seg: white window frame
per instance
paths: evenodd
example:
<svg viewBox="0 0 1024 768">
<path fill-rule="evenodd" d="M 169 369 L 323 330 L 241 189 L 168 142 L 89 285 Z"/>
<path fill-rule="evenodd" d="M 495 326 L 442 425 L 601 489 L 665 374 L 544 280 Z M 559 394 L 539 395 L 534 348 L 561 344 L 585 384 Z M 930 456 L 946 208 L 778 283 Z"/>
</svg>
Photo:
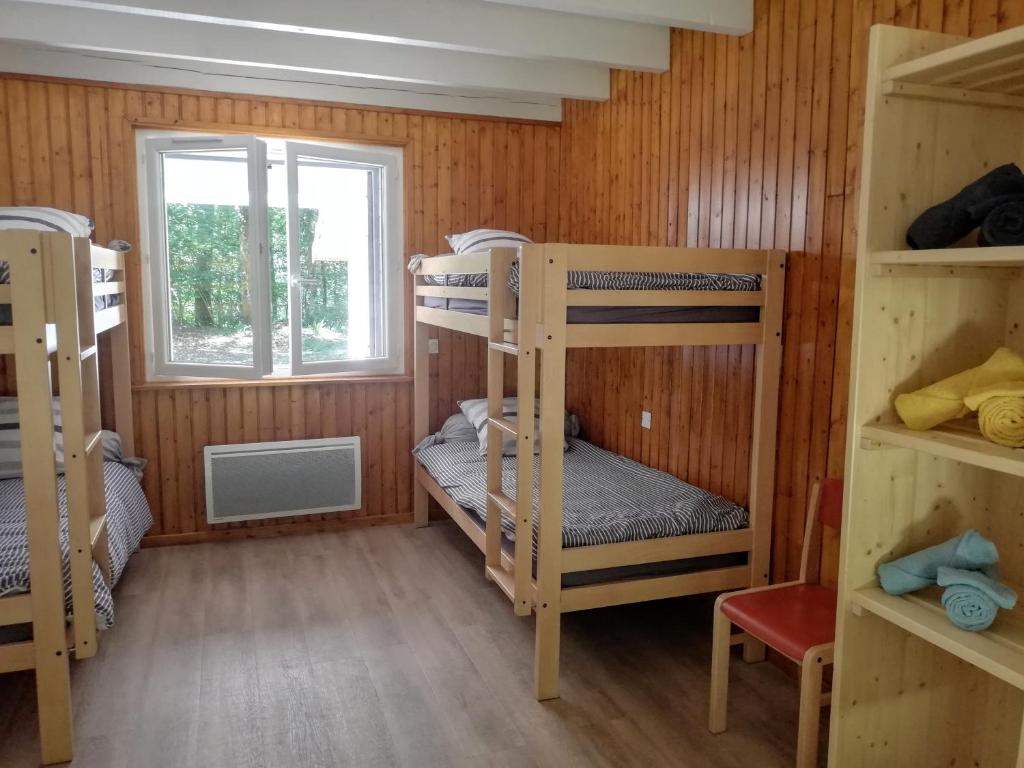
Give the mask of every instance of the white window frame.
<svg viewBox="0 0 1024 768">
<path fill-rule="evenodd" d="M 143 240 L 147 245 L 142 257 L 149 276 L 147 306 L 151 308 L 148 359 L 154 376 L 251 379 L 260 378 L 273 371 L 269 310 L 270 286 L 269 263 L 266 255 L 266 145 L 254 136 L 165 135 L 146 138 L 144 142 L 144 176 L 145 204 L 141 206 Z M 251 365 L 209 364 L 172 360 L 171 342 L 172 338 L 170 306 L 168 300 L 170 286 L 169 261 L 166 251 L 163 167 L 162 154 L 176 151 L 218 150 L 244 149 L 247 153 L 249 196 L 249 211 L 246 256 L 249 262 L 251 320 L 254 340 L 253 360 Z M 266 301 L 259 300 L 265 293 Z"/>
<path fill-rule="evenodd" d="M 147 377 L 152 380 L 281 378 L 273 369 L 271 306 L 271 271 L 267 214 L 267 145 L 256 136 L 218 135 L 187 131 L 140 130 L 136 132 L 141 257 L 143 265 L 143 297 L 147 318 L 145 330 Z M 170 341 L 169 266 L 165 250 L 165 233 L 151 222 L 164 222 L 162 161 L 159 153 L 176 149 L 243 149 L 248 151 L 250 195 L 249 260 L 254 352 L 253 365 L 221 365 L 171 361 Z M 289 320 L 292 339 L 291 371 L 283 377 L 347 373 L 401 374 L 405 372 L 404 231 L 404 175 L 403 148 L 395 146 L 371 146 L 337 142 L 285 142 L 287 172 L 295 164 L 287 161 L 296 154 L 319 156 L 381 168 L 382 184 L 379 237 L 380 249 L 385 355 L 379 358 L 322 362 L 301 362 L 301 349 L 296 347 L 295 315 L 297 288 L 293 279 L 298 276 L 293 265 L 293 206 L 297 214 L 297 190 L 293 179 L 289 177 L 288 234 L 289 264 Z"/>
<path fill-rule="evenodd" d="M 396 148 L 371 148 L 296 142 L 288 141 L 286 145 L 286 169 L 288 181 L 288 212 L 289 310 L 291 342 L 291 375 L 308 375 L 355 372 L 398 373 L 404 371 L 404 335 L 403 266 L 401 258 L 403 243 L 401 150 Z M 379 174 L 381 187 L 380 199 L 371 201 L 371 216 L 381 220 L 379 228 L 371 221 L 371 250 L 380 255 L 382 337 L 386 350 L 384 355 L 373 358 L 316 362 L 304 362 L 302 358 L 301 335 L 301 299 L 302 285 L 299 260 L 298 235 L 298 157 L 310 157 L 334 160 L 349 166 L 372 170 Z M 300 318 L 298 323 L 292 322 L 292 318 Z"/>
</svg>

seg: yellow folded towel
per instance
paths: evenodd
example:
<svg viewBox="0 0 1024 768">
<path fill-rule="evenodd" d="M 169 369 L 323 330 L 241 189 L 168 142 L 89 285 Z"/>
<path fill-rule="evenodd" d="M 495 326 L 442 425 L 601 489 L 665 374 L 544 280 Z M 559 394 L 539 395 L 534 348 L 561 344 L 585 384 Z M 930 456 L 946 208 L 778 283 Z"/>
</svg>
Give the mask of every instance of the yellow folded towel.
<svg viewBox="0 0 1024 768">
<path fill-rule="evenodd" d="M 949 420 L 967 415 L 968 409 L 964 403 L 964 398 L 971 391 L 997 383 L 1012 381 L 1024 381 L 1024 358 L 1006 347 L 997 349 L 989 359 L 981 365 L 954 375 L 912 393 L 899 395 L 895 401 L 896 411 L 907 426 L 916 430 L 925 430 Z"/>
<path fill-rule="evenodd" d="M 979 427 L 983 436 L 997 444 L 1014 448 L 1024 447 L 1024 380 L 1001 382 L 971 390 L 963 401 L 969 409 L 978 411 Z"/>
</svg>

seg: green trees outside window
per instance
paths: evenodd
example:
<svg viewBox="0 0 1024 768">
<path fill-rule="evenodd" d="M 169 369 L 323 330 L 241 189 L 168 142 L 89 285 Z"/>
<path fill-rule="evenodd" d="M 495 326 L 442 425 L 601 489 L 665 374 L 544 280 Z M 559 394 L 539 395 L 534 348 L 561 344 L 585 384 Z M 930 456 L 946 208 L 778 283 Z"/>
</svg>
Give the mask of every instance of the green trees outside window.
<svg viewBox="0 0 1024 768">
<path fill-rule="evenodd" d="M 236 350 L 242 363 L 251 352 L 251 336 L 242 332 L 251 326 L 251 310 L 245 258 L 248 206 L 171 203 L 166 207 L 167 237 L 171 289 L 170 306 L 173 332 L 178 343 L 192 341 L 200 362 L 206 353 L 210 363 L 229 363 L 232 350 Z M 300 209 L 299 246 L 303 278 L 315 278 L 318 284 L 306 283 L 302 294 L 303 337 L 324 345 L 324 357 L 344 356 L 348 317 L 348 263 L 312 261 L 312 246 L 319 212 L 314 209 Z M 287 219 L 284 208 L 268 208 L 269 241 L 271 264 L 271 302 L 275 362 L 286 365 L 289 361 Z"/>
</svg>

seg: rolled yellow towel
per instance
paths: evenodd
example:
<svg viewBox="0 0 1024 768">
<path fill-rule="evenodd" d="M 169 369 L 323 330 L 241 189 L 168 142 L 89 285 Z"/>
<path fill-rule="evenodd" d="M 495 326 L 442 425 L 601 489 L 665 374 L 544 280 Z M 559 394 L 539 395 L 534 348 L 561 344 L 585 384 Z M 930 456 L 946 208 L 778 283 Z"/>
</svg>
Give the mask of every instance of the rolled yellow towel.
<svg viewBox="0 0 1024 768">
<path fill-rule="evenodd" d="M 979 428 L 984 437 L 997 444 L 1014 448 L 1024 447 L 1024 380 L 1001 382 L 971 390 L 963 400 L 968 409 L 978 411 Z"/>
<path fill-rule="evenodd" d="M 996 350 L 988 361 L 979 366 L 954 375 L 914 392 L 897 396 L 895 406 L 898 414 L 908 427 L 918 430 L 927 430 L 951 419 L 965 416 L 969 411 L 963 400 L 969 392 L 1000 382 L 1024 381 L 1024 357 L 1004 347 Z"/>
</svg>

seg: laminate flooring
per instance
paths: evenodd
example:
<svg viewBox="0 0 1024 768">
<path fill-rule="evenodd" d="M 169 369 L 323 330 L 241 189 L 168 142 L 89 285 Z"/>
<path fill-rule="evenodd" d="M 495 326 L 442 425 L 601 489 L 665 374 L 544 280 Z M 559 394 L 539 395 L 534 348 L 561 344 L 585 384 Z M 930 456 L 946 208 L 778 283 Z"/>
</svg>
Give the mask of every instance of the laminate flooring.
<svg viewBox="0 0 1024 768">
<path fill-rule="evenodd" d="M 562 698 L 539 704 L 532 696 L 533 619 L 515 617 L 506 598 L 483 578 L 482 556 L 453 524 L 439 522 L 426 529 L 394 526 L 314 535 L 141 550 L 133 559 L 116 591 L 116 625 L 104 634 L 97 657 L 72 664 L 76 768 L 283 768 L 407 766 L 657 766 L 755 768 L 792 765 L 798 693 L 795 680 L 770 663 L 748 665 L 733 656 L 729 731 L 716 737 L 706 731 L 712 598 L 704 596 L 590 611 L 563 616 Z M 0 767 L 37 766 L 39 752 L 32 673 L 0 675 Z"/>
</svg>

